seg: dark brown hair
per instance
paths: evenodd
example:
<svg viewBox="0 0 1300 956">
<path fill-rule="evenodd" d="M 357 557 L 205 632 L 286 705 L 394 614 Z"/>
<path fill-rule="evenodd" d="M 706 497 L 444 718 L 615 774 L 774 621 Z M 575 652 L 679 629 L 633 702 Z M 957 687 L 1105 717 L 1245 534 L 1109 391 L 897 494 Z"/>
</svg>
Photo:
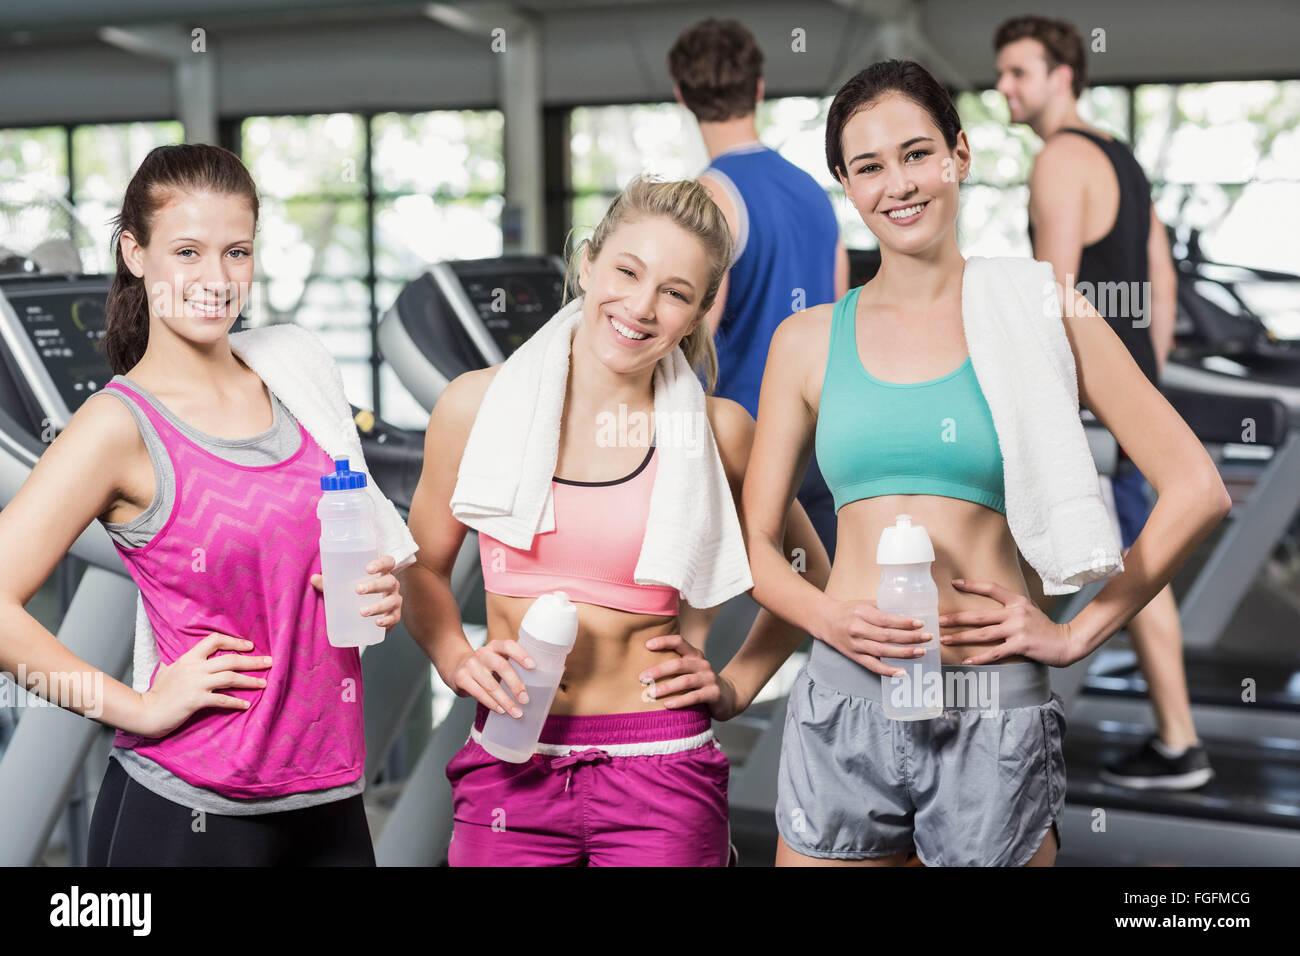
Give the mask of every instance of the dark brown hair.
<svg viewBox="0 0 1300 956">
<path fill-rule="evenodd" d="M 710 18 L 689 28 L 680 35 L 667 55 L 668 68 L 686 106 L 700 122 L 718 122 L 743 116 L 754 111 L 764 58 L 751 31 L 737 20 Z"/>
<path fill-rule="evenodd" d="M 114 373 L 122 375 L 139 362 L 147 346 L 150 320 L 148 299 L 143 280 L 130 272 L 121 253 L 120 239 L 123 231 L 129 231 L 139 245 L 147 248 L 155 215 L 178 192 L 208 192 L 241 196 L 250 203 L 256 225 L 259 207 L 255 185 L 248 171 L 237 156 L 224 148 L 205 144 L 157 146 L 145 157 L 126 188 L 121 211 L 114 219 L 111 247 L 116 263 L 116 273 L 109 290 L 106 306 L 106 329 L 102 344 Z"/>
<path fill-rule="evenodd" d="M 1030 15 L 1009 18 L 999 26 L 994 37 L 994 53 L 999 52 L 1005 45 L 1027 38 L 1036 40 L 1043 46 L 1048 72 L 1064 64 L 1072 69 L 1072 91 L 1076 99 L 1080 97 L 1087 84 L 1085 47 L 1081 36 L 1072 24 L 1065 21 Z"/>
<path fill-rule="evenodd" d="M 956 147 L 961 129 L 960 117 L 947 90 L 923 67 L 914 61 L 893 59 L 872 64 L 847 81 L 836 94 L 828 110 L 826 129 L 826 159 L 831 175 L 838 180 L 842 174 L 847 180 L 843 154 L 842 132 L 849 119 L 862 109 L 868 107 L 885 94 L 897 93 L 908 98 L 927 111 L 949 149 Z"/>
</svg>

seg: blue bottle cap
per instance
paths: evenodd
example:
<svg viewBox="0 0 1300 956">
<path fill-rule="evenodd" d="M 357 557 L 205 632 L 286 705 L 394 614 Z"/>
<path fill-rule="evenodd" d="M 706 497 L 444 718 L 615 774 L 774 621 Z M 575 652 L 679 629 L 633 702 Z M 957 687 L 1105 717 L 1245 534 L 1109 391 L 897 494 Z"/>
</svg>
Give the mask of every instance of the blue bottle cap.
<svg viewBox="0 0 1300 956">
<path fill-rule="evenodd" d="M 365 472 L 349 471 L 349 460 L 345 458 L 335 460 L 336 471 L 321 477 L 320 482 L 323 491 L 356 489 L 366 487 L 367 483 Z"/>
</svg>

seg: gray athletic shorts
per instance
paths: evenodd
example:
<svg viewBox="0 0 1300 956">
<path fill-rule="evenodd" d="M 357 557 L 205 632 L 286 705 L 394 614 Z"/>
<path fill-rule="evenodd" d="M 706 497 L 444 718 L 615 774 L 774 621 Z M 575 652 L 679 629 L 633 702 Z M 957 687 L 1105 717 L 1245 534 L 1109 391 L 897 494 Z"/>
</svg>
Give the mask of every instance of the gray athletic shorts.
<svg viewBox="0 0 1300 956">
<path fill-rule="evenodd" d="M 1061 745 L 1067 726 L 1060 696 L 1051 691 L 1048 666 L 1037 661 L 977 666 L 944 666 L 945 713 L 936 719 L 905 721 L 886 718 L 881 703 L 881 678 L 816 639 L 810 661 L 800 672 L 789 695 L 778 778 L 776 820 L 783 841 L 795 852 L 817 858 L 866 859 L 914 850 L 926 866 L 1022 866 L 1036 853 L 1050 828 L 1056 829 L 1064 804 L 1066 778 Z"/>
</svg>

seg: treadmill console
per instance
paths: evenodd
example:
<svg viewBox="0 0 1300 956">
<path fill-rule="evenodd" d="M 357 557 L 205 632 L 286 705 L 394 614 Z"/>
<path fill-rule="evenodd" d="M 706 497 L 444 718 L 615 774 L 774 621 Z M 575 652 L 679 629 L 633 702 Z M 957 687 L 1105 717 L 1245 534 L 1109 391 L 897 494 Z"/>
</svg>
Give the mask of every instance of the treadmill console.
<svg viewBox="0 0 1300 956">
<path fill-rule="evenodd" d="M 379 344 L 385 360 L 419 405 L 430 412 L 444 388 L 460 374 L 502 363 L 560 310 L 564 298 L 565 266 L 558 256 L 512 255 L 492 259 L 452 260 L 435 263 L 403 289 L 379 326 Z"/>
<path fill-rule="evenodd" d="M 539 329 L 562 307 L 564 274 L 549 257 L 516 257 L 506 260 L 498 259 L 453 261 L 446 264 L 463 289 L 478 319 L 487 330 L 503 358 L 508 356 Z"/>
<path fill-rule="evenodd" d="M 0 280 L 0 327 L 9 379 L 6 385 L 8 403 L 17 402 L 32 424 L 39 426 L 46 421 L 61 430 L 84 402 L 110 380 L 112 373 L 100 344 L 105 332 L 105 305 L 110 279 L 105 276 L 22 276 Z"/>
</svg>

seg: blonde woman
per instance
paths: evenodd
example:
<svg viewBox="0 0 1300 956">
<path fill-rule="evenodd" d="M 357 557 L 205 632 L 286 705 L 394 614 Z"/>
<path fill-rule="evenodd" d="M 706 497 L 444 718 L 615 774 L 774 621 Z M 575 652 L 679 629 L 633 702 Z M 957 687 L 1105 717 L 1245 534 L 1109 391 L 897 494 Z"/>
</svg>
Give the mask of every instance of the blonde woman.
<svg viewBox="0 0 1300 956">
<path fill-rule="evenodd" d="M 498 366 L 464 374 L 450 384 L 430 416 L 425 464 L 408 522 L 420 549 L 404 585 L 410 629 L 450 689 L 479 702 L 474 732 L 446 769 L 453 790 L 455 823 L 448 861 L 456 865 L 726 865 L 728 858 L 728 762 L 711 735 L 711 719 L 725 720 L 744 709 L 805 635 L 762 611 L 741 650 L 719 674 L 682 632 L 691 610 L 675 588 L 634 583 L 660 457 L 653 385 L 656 366 L 679 350 L 712 388 L 717 366 L 705 317 L 732 258 L 732 240 L 722 214 L 699 183 L 636 180 L 618 197 L 569 265 L 584 296 L 574 332 L 553 477 L 555 531 L 534 536 L 531 550 L 514 549 L 480 532 L 488 617 L 488 642 L 477 650 L 468 642 L 447 580 L 467 529 L 449 507 L 467 442 Z M 525 689 L 510 662 L 532 666 L 516 639 L 524 613 L 540 594 L 561 588 L 577 603 L 580 628 L 534 756 L 525 764 L 504 763 L 487 753 L 476 739 L 490 710 L 519 717 Z M 754 422 L 735 401 L 707 397 L 707 423 L 728 484 L 726 507 L 737 509 Z M 810 579 L 823 581 L 830 564 L 811 524 L 797 503 L 789 509 L 789 546 L 806 550 Z M 654 422 L 644 439 L 609 447 L 598 440 L 598 421 L 621 411 Z"/>
</svg>

